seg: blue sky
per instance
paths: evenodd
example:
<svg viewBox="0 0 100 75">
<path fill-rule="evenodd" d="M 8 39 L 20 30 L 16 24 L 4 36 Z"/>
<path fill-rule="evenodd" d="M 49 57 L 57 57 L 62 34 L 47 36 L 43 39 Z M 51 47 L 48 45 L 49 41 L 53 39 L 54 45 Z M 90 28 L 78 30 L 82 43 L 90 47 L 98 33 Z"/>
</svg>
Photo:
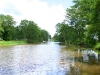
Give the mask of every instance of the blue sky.
<svg viewBox="0 0 100 75">
<path fill-rule="evenodd" d="M 56 30 L 55 27 L 56 24 L 63 21 L 65 18 L 66 13 L 65 9 L 70 7 L 73 3 L 72 4 L 72 0 L 0 0 L 0 14 L 5 14 L 5 15 L 7 14 L 13 16 L 14 20 L 17 21 L 17 24 L 20 23 L 21 20 L 25 19 L 35 21 L 33 22 L 37 23 L 37 25 L 43 29 L 47 30 L 52 36 L 53 36 Z"/>
<path fill-rule="evenodd" d="M 47 2 L 49 6 L 55 5 L 59 5 L 60 3 L 64 8 L 68 8 L 74 3 L 72 1 L 74 0 L 39 0 L 42 1 Z"/>
</svg>

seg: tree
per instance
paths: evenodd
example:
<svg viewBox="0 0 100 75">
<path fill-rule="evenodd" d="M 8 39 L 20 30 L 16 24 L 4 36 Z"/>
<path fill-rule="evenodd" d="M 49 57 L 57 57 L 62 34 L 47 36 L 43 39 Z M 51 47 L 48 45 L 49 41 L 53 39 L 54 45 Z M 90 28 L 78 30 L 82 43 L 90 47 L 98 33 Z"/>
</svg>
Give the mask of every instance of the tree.
<svg viewBox="0 0 100 75">
<path fill-rule="evenodd" d="M 98 40 L 99 43 L 100 41 L 100 0 L 96 0 L 94 3 L 94 9 L 92 15 L 92 19 L 93 25 L 92 23 L 92 28 L 95 32 L 95 36 L 97 36 Z"/>
<path fill-rule="evenodd" d="M 48 40 L 50 37 L 49 33 L 45 30 L 41 30 L 41 37 L 42 41 L 48 41 Z"/>
<path fill-rule="evenodd" d="M 93 46 L 98 42 L 100 42 L 100 17 L 99 19 L 100 15 L 100 0 L 95 0 L 97 1 L 93 0 L 73 0 L 74 4 L 74 5 L 67 9 L 66 12 L 66 17 L 65 22 L 59 23 L 56 25 L 56 28 L 57 32 L 54 37 L 58 39 L 57 40 L 61 41 L 61 40 L 66 42 L 69 43 L 73 43 L 74 41 L 74 44 L 84 45 L 85 44 L 89 46 Z M 67 24 L 65 24 L 66 22 L 67 20 Z M 73 40 L 74 39 L 76 40 Z"/>
<path fill-rule="evenodd" d="M 23 21 L 22 19 L 20 25 L 16 27 L 17 33 L 17 35 L 20 35 L 16 37 L 18 38 L 16 39 L 22 40 L 20 39 L 27 40 L 28 43 L 34 43 L 44 41 L 42 40 L 47 41 L 48 40 L 48 36 L 50 36 L 46 30 L 41 30 L 41 28 L 37 26 L 37 24 L 35 22 L 26 20 L 25 18 Z"/>
<path fill-rule="evenodd" d="M 38 26 L 37 27 L 37 23 L 36 25 L 33 21 L 29 21 L 29 24 L 27 28 L 27 41 L 30 43 L 40 42 L 41 41 L 40 34 L 40 30 Z"/>
<path fill-rule="evenodd" d="M 84 24 L 86 28 L 84 29 L 86 29 L 85 34 L 85 38 L 84 36 L 85 42 L 85 44 L 91 45 L 91 46 L 95 45 L 97 41 L 100 42 L 100 18 L 99 20 L 100 14 L 100 6 L 99 8 L 100 4 L 100 0 L 74 0 L 75 4 L 76 7 L 77 5 L 78 10 L 81 11 L 79 14 L 84 14 L 85 17 L 81 19 L 83 20 L 87 23 Z"/>
<path fill-rule="evenodd" d="M 72 8 L 67 9 L 66 12 L 67 13 L 66 16 L 66 20 L 68 21 L 69 25 L 74 26 L 73 28 L 74 28 L 77 34 L 76 34 L 77 36 L 76 41 L 77 39 L 77 44 L 89 44 L 87 45 L 91 44 L 92 41 L 92 46 L 94 42 L 94 45 L 97 39 L 95 39 L 97 36 L 99 42 L 99 40 L 100 29 L 99 25 L 100 27 L 99 23 L 100 24 L 99 22 L 100 18 L 99 20 L 100 13 L 99 15 L 100 11 L 99 7 L 100 3 L 100 0 L 95 0 L 97 1 L 91 0 L 73 0 L 74 4 L 74 5 L 70 7 Z"/>
<path fill-rule="evenodd" d="M 19 28 L 20 28 L 21 32 L 22 35 L 21 35 L 24 40 L 26 40 L 27 32 L 27 26 L 29 25 L 29 21 L 25 19 L 23 20 L 21 20 Z"/>
<path fill-rule="evenodd" d="M 77 34 L 76 33 L 77 37 L 76 39 L 77 43 L 78 44 L 83 44 L 84 40 L 84 35 L 86 22 L 87 22 L 85 18 L 86 17 L 84 12 L 81 11 L 79 3 L 80 4 L 81 4 L 80 1 L 74 1 L 77 3 L 70 8 L 66 10 L 67 14 L 66 15 L 66 19 L 69 23 L 72 27 L 73 25 L 73 27 L 75 30 Z"/>
<path fill-rule="evenodd" d="M 2 25 L 2 20 L 0 18 L 0 34 L 1 36 L 3 31 L 4 33 L 4 30 L 1 25 Z"/>
<path fill-rule="evenodd" d="M 8 15 L 5 15 L 1 14 L 0 17 L 2 22 L 1 25 L 4 31 L 3 33 L 2 31 L 2 36 L 3 40 L 7 40 L 6 41 L 12 40 L 14 33 L 15 35 L 14 31 L 15 33 L 14 29 L 15 21 L 14 21 L 12 16 Z"/>
<path fill-rule="evenodd" d="M 43 40 L 46 41 L 49 39 L 47 38 L 51 38 L 50 34 L 45 30 L 43 30 L 38 26 L 37 25 L 35 22 L 26 20 L 27 19 L 21 20 L 20 25 L 16 27 L 14 26 L 16 23 L 13 18 L 12 16 L 8 15 L 6 15 L 0 14 L 0 38 L 4 38 L 2 39 L 6 41 L 15 40 L 27 40 L 27 42 L 31 43 L 42 42 Z"/>
<path fill-rule="evenodd" d="M 53 39 L 57 41 L 64 42 L 67 44 L 68 42 L 70 44 L 71 43 L 75 44 L 77 42 L 73 39 L 76 39 L 76 34 L 75 30 L 73 26 L 69 26 L 69 25 L 64 23 L 63 21 L 62 23 L 58 23 L 56 26 L 56 33 L 53 38 Z"/>
</svg>

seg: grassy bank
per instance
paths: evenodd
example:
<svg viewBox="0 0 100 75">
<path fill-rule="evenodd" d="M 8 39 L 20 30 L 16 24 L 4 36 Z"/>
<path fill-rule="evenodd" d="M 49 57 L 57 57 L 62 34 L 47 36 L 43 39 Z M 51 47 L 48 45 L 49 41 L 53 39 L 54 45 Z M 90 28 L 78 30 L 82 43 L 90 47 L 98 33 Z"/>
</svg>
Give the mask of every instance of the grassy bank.
<svg viewBox="0 0 100 75">
<path fill-rule="evenodd" d="M 27 44 L 27 42 L 25 41 L 0 41 L 0 46 L 7 46 L 14 45 L 18 45 Z"/>
</svg>

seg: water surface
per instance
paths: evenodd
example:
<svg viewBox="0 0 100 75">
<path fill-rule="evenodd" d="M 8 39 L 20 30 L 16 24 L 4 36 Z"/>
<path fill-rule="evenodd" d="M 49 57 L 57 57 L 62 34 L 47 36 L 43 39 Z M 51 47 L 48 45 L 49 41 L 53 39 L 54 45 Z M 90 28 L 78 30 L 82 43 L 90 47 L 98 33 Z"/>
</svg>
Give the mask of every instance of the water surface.
<svg viewBox="0 0 100 75">
<path fill-rule="evenodd" d="M 59 43 L 55 42 L 49 42 L 47 43 L 43 43 L 35 45 L 21 45 L 15 46 L 1 47 L 0 50 L 0 75 L 100 75 L 100 55 L 92 50 L 84 49 L 86 50 L 81 50 L 79 49 L 75 51 L 71 49 L 70 49 L 63 45 L 59 45 Z"/>
</svg>

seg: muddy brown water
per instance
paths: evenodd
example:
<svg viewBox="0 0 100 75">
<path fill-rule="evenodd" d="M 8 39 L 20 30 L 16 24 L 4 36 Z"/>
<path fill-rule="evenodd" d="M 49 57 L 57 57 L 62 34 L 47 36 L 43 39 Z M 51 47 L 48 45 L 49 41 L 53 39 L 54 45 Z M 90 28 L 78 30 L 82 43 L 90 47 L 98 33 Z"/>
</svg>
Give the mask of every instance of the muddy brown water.
<svg viewBox="0 0 100 75">
<path fill-rule="evenodd" d="M 0 47 L 0 75 L 100 75 L 100 55 L 92 50 L 84 49 L 86 50 L 81 50 L 79 49 L 75 51 L 70 49 L 67 49 L 67 47 L 63 45 L 59 45 L 59 43 L 55 42 L 47 42 L 49 43 L 44 43 L 33 45 L 22 45 L 14 46 Z"/>
</svg>

